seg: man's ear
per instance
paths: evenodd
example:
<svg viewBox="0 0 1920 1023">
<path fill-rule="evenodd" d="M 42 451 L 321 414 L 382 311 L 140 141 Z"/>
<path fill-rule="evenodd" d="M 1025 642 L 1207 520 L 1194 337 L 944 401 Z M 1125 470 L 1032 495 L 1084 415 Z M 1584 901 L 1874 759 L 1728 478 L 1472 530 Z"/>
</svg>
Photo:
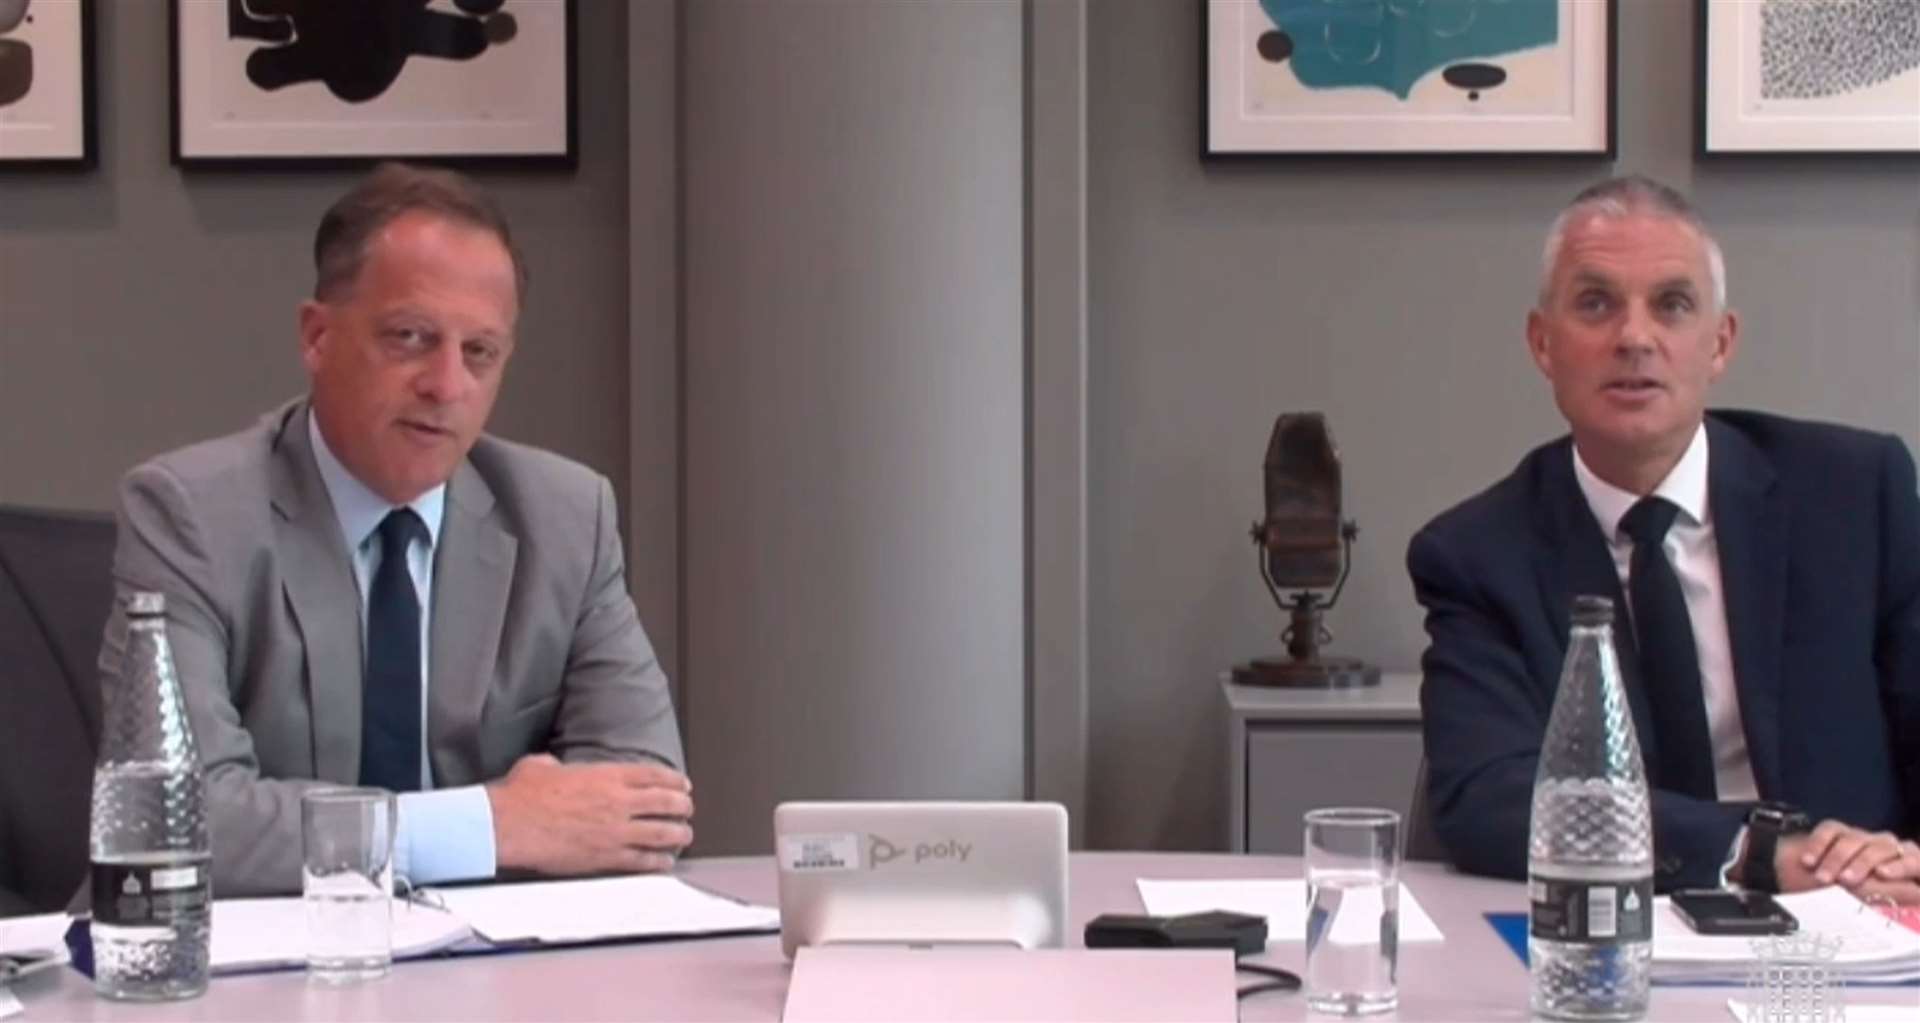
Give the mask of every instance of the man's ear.
<svg viewBox="0 0 1920 1023">
<path fill-rule="evenodd" d="M 1727 369 L 1739 347 L 1740 321 L 1738 313 L 1734 310 L 1729 308 L 1722 313 L 1715 335 L 1715 350 L 1712 362 L 1712 375 L 1715 380 Z"/>
<path fill-rule="evenodd" d="M 298 308 L 298 332 L 301 360 L 310 373 L 315 371 L 323 353 L 329 329 L 332 309 L 313 298 L 302 302 Z"/>
<path fill-rule="evenodd" d="M 1549 330 L 1544 315 L 1536 308 L 1529 310 L 1526 320 L 1525 331 L 1527 347 L 1540 371 L 1551 381 L 1552 375 L 1552 358 L 1549 346 Z"/>
</svg>

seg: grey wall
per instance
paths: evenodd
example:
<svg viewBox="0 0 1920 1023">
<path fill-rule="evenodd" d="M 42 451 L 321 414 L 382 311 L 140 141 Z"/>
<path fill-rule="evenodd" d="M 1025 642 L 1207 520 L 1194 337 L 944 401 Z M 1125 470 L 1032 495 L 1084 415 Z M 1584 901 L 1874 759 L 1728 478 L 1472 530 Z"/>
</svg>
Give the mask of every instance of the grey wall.
<svg viewBox="0 0 1920 1023">
<path fill-rule="evenodd" d="M 1407 539 L 1426 519 L 1502 476 L 1527 449 L 1564 428 L 1524 350 L 1520 327 L 1534 288 L 1544 223 L 1579 187 L 1610 172 L 1605 162 L 1301 162 L 1215 168 L 1197 159 L 1198 21 L 1192 5 L 1161 0 L 1100 0 L 1089 13 L 1090 487 L 1090 843 L 1118 847 L 1209 847 L 1220 833 L 1223 714 L 1214 678 L 1230 662 L 1279 649 L 1277 615 L 1256 576 L 1245 528 L 1260 511 L 1259 467 L 1273 416 L 1286 409 L 1327 411 L 1345 464 L 1346 508 L 1362 525 L 1353 577 L 1330 622 L 1342 649 L 1397 668 L 1414 667 L 1425 640 L 1402 562 Z M 1920 191 L 1912 162 L 1770 161 L 1701 166 L 1692 158 L 1693 3 L 1627 0 L 1620 4 L 1620 169 L 1652 172 L 1694 192 L 1728 248 L 1734 302 L 1746 315 L 1746 344 L 1717 398 L 1870 426 L 1920 439 Z"/>
<path fill-rule="evenodd" d="M 355 176 L 314 173 L 183 174 L 168 163 L 167 4 L 143 0 L 97 2 L 101 165 L 92 173 L 0 173 L 0 502 L 111 508 L 118 476 L 141 458 L 187 442 L 238 428 L 305 385 L 296 356 L 295 306 L 311 283 L 310 240 L 320 214 Z M 579 40 L 581 163 L 577 173 L 481 173 L 506 206 L 535 276 L 520 328 L 520 343 L 492 424 L 497 433 L 561 451 L 611 475 L 624 498 L 628 487 L 626 401 L 627 177 L 624 4 L 584 2 Z"/>
<path fill-rule="evenodd" d="M 673 686 L 677 706 L 684 709 L 684 673 L 680 671 L 680 482 L 681 452 L 679 162 L 679 5 L 673 0 L 641 0 L 628 6 L 627 70 L 628 368 L 626 398 L 629 474 L 633 483 L 624 506 L 629 523 L 628 557 L 629 583 L 640 615 Z"/>
<path fill-rule="evenodd" d="M 774 803 L 791 798 L 1019 798 L 1024 778 L 1022 7 L 1018 0 L 948 4 L 715 0 L 683 6 L 685 495 L 683 602 L 689 755 L 700 797 L 700 852 L 764 851 Z"/>
</svg>

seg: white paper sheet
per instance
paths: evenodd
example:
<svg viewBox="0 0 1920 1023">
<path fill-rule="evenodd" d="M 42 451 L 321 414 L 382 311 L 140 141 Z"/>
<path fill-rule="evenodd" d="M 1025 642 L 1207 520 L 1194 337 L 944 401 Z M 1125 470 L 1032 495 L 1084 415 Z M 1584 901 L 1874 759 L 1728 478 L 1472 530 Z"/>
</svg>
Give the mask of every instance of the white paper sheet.
<svg viewBox="0 0 1920 1023">
<path fill-rule="evenodd" d="M 56 913 L 0 919 L 0 991 L 4 991 L 10 982 L 37 972 L 57 968 L 70 960 L 63 938 L 71 922 L 67 914 Z"/>
<path fill-rule="evenodd" d="M 24 1008 L 21 1002 L 14 996 L 9 987 L 0 985 L 0 1021 L 9 1018 L 24 1012 Z"/>
<path fill-rule="evenodd" d="M 1862 903 L 1843 888 L 1836 886 L 1812 891 L 1774 896 L 1798 920 L 1800 934 L 1843 939 L 1830 968 L 1841 979 L 1854 983 L 1891 983 L 1920 979 L 1920 935 L 1897 924 Z M 1653 974 L 1658 982 L 1744 982 L 1756 957 L 1752 937 L 1696 934 L 1672 909 L 1668 898 L 1655 900 Z"/>
<path fill-rule="evenodd" d="M 1306 889 L 1304 879 L 1217 880 L 1137 880 L 1137 885 L 1147 913 L 1158 916 L 1222 910 L 1265 916 L 1268 922 L 1268 942 L 1304 942 L 1306 925 Z M 1366 906 L 1355 906 L 1337 916 L 1329 940 L 1339 943 L 1376 941 L 1368 921 L 1378 919 L 1378 890 L 1349 889 L 1345 897 L 1377 900 L 1371 914 Z M 1441 931 L 1404 883 L 1399 893 L 1400 942 L 1443 942 Z"/>
<path fill-rule="evenodd" d="M 1845 964 L 1898 962 L 1904 960 L 1920 966 L 1920 935 L 1901 927 L 1865 905 L 1842 887 L 1835 886 L 1806 892 L 1774 896 L 1798 920 L 1800 933 L 1842 937 L 1845 942 L 1836 956 L 1836 962 Z M 1696 963 L 1750 962 L 1753 958 L 1752 938 L 1739 936 L 1703 935 L 1694 932 L 1672 909 L 1668 897 L 1657 898 L 1654 919 L 1654 960 L 1656 965 L 1669 962 Z"/>
<path fill-rule="evenodd" d="M 53 913 L 0 919 L 0 954 L 56 951 L 65 949 L 64 936 L 71 920 L 65 913 Z"/>
<path fill-rule="evenodd" d="M 305 909 L 301 897 L 214 900 L 210 954 L 213 973 L 235 972 L 305 964 L 307 941 Z M 470 929 L 456 916 L 432 907 L 394 900 L 392 946 L 394 959 L 414 957 L 450 947 L 467 937 Z"/>
<path fill-rule="evenodd" d="M 779 911 L 708 893 L 671 876 L 652 875 L 611 878 L 436 889 L 427 894 L 468 923 L 481 938 L 497 943 L 529 942 L 562 943 L 618 938 L 684 936 L 740 931 L 773 931 L 779 929 Z"/>
</svg>

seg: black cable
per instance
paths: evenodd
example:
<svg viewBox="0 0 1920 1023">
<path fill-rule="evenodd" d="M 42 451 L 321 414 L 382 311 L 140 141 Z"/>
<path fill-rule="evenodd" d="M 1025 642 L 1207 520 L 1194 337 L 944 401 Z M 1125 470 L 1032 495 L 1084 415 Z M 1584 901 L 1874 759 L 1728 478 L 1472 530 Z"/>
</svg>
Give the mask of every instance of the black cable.
<svg viewBox="0 0 1920 1023">
<path fill-rule="evenodd" d="M 1251 996 L 1272 991 L 1292 992 L 1298 990 L 1299 984 L 1276 980 L 1259 982 L 1237 990 L 1236 995 L 1237 999 L 1245 999 Z"/>
<path fill-rule="evenodd" d="M 1298 974 L 1281 968 L 1249 963 L 1235 962 L 1236 970 L 1265 977 L 1270 979 L 1238 989 L 1236 995 L 1239 1000 L 1253 995 L 1271 991 L 1293 992 L 1301 989 L 1302 981 Z"/>
</svg>

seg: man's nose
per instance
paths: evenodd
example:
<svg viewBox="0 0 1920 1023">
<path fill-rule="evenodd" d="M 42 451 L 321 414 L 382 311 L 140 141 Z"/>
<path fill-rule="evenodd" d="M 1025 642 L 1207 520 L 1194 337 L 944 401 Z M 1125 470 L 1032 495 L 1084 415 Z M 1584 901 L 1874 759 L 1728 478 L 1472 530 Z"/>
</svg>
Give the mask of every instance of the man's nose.
<svg viewBox="0 0 1920 1023">
<path fill-rule="evenodd" d="M 451 403 L 462 397 L 472 385 L 472 377 L 468 371 L 458 344 L 444 343 L 435 347 L 426 357 L 414 381 L 416 394 L 437 404 Z"/>
<path fill-rule="evenodd" d="M 1617 337 L 1617 347 L 1624 354 L 1638 355 L 1652 350 L 1657 344 L 1657 321 L 1644 306 L 1636 303 L 1629 306 Z"/>
</svg>

